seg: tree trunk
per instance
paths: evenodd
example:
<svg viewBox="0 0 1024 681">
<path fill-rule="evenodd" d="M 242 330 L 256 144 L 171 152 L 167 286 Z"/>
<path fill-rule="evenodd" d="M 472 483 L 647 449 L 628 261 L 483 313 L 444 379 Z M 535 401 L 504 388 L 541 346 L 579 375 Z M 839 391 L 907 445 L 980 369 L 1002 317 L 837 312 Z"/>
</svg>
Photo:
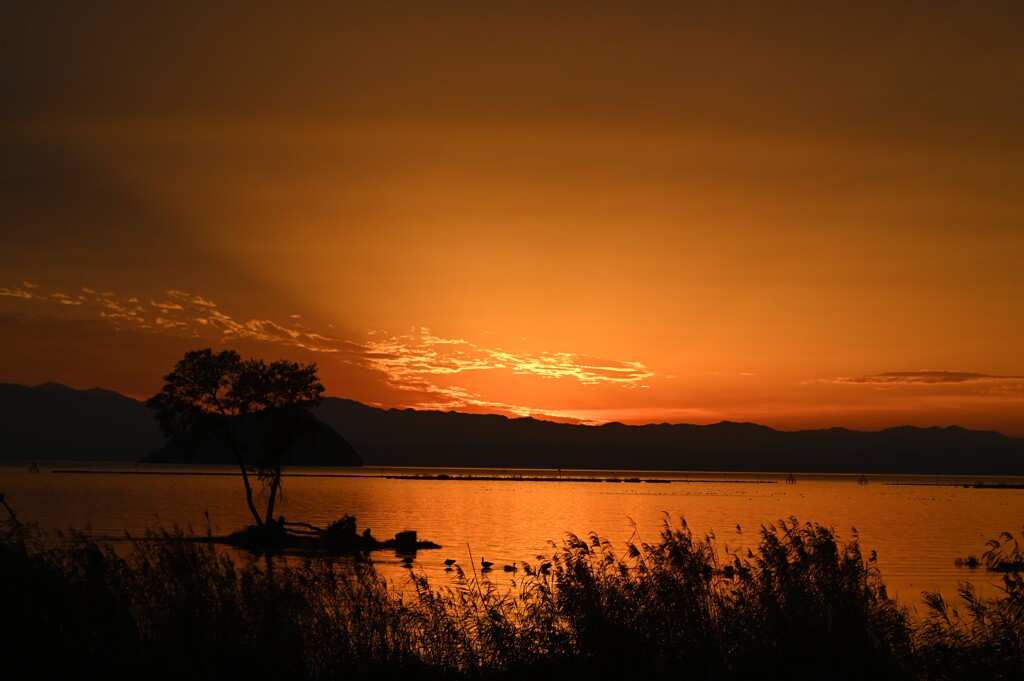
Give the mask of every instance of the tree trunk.
<svg viewBox="0 0 1024 681">
<path fill-rule="evenodd" d="M 247 505 L 253 517 L 258 528 L 262 528 L 264 524 L 259 512 L 255 505 L 252 488 L 246 468 L 244 458 L 241 450 L 234 436 L 234 432 L 227 419 L 231 417 L 222 417 L 224 419 L 224 434 L 226 442 L 233 453 L 240 470 L 241 475 L 245 492 Z"/>
<path fill-rule="evenodd" d="M 281 467 L 279 463 L 275 463 L 272 468 L 272 475 L 269 487 L 269 498 L 267 504 L 267 508 L 264 522 L 268 524 L 275 519 L 273 517 L 279 488 L 281 480 Z"/>
<path fill-rule="evenodd" d="M 244 461 L 236 449 L 236 456 L 241 473 L 246 497 L 246 501 L 251 514 L 254 518 L 258 527 L 262 527 L 263 523 L 254 502 L 252 489 L 245 466 Z"/>
</svg>

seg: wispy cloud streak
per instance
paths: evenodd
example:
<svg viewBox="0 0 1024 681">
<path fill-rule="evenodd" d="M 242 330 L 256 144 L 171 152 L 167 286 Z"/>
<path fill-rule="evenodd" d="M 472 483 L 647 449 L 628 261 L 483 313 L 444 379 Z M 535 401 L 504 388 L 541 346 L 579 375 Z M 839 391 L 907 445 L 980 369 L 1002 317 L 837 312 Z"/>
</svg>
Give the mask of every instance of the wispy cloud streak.
<svg viewBox="0 0 1024 681">
<path fill-rule="evenodd" d="M 906 371 L 888 372 L 866 376 L 852 377 L 839 377 L 832 379 L 818 379 L 804 382 L 808 383 L 820 383 L 891 386 L 896 385 L 929 385 L 995 382 L 1010 380 L 1020 380 L 1024 377 L 992 375 L 982 373 L 928 370 Z"/>
<path fill-rule="evenodd" d="M 299 315 L 290 315 L 286 323 L 268 319 L 238 320 L 205 297 L 180 290 L 167 290 L 157 298 L 143 299 L 83 287 L 77 292 L 44 291 L 26 282 L 25 286 L 0 288 L 0 296 L 52 305 L 74 306 L 77 318 L 90 317 L 122 328 L 154 333 L 168 333 L 226 345 L 241 340 L 281 345 L 337 357 L 340 361 L 377 372 L 387 385 L 410 398 L 406 405 L 424 409 L 454 410 L 471 407 L 512 415 L 567 419 L 572 417 L 561 413 L 519 405 L 484 395 L 454 383 L 480 372 L 502 372 L 514 376 L 531 376 L 555 380 L 570 380 L 586 386 L 642 387 L 654 374 L 640 362 L 612 360 L 567 352 L 526 353 L 486 347 L 464 339 L 439 336 L 425 326 L 402 334 L 371 330 L 364 340 L 343 339 L 304 326 Z"/>
<path fill-rule="evenodd" d="M 34 297 L 32 293 L 21 288 L 16 288 L 0 287 L 0 296 L 6 297 L 19 298 L 28 300 Z"/>
<path fill-rule="evenodd" d="M 110 291 L 100 292 L 85 286 L 75 293 L 38 290 L 37 286 L 27 284 L 23 287 L 0 287 L 0 296 L 44 303 L 81 307 L 80 314 L 97 318 L 123 328 L 132 328 L 148 331 L 174 331 L 198 338 L 216 334 L 222 342 L 240 339 L 271 343 L 285 344 L 313 352 L 336 353 L 349 348 L 350 343 L 322 334 L 316 333 L 297 325 L 287 326 L 268 319 L 252 319 L 240 321 L 219 309 L 218 304 L 201 296 L 178 290 L 165 290 L 163 299 L 144 303 L 136 296 L 122 296 Z"/>
<path fill-rule="evenodd" d="M 617 384 L 627 387 L 637 387 L 654 374 L 641 363 L 608 360 L 566 352 L 516 353 L 497 348 L 486 348 L 463 339 L 450 339 L 436 336 L 424 327 L 415 332 L 371 341 L 366 344 L 369 362 L 397 384 L 421 381 L 430 376 L 460 374 L 473 371 L 505 370 L 518 375 L 532 375 L 557 379 L 571 378 L 584 385 Z"/>
</svg>

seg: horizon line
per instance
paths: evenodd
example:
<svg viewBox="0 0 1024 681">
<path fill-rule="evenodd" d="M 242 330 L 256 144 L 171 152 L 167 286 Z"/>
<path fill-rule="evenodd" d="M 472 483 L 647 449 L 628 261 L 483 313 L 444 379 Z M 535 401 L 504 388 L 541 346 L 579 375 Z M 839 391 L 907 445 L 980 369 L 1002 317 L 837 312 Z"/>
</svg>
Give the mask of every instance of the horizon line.
<svg viewBox="0 0 1024 681">
<path fill-rule="evenodd" d="M 816 432 L 841 430 L 849 432 L 874 433 L 903 429 L 930 430 L 959 430 L 978 433 L 993 433 L 1008 439 L 1024 440 L 1024 437 L 1008 435 L 1001 431 L 993 429 L 974 429 L 955 424 L 919 426 L 907 423 L 870 430 L 861 429 L 838 425 L 785 430 L 754 421 L 738 421 L 727 419 L 705 423 L 656 421 L 633 423 L 628 423 L 612 419 L 606 421 L 589 423 L 570 417 L 564 417 L 560 420 L 556 417 L 542 417 L 531 415 L 520 416 L 504 414 L 496 412 L 469 412 L 456 409 L 420 408 L 405 406 L 387 407 L 337 395 L 329 395 L 321 399 L 334 399 L 352 402 L 373 409 L 384 411 L 412 411 L 424 413 L 455 414 L 467 416 L 500 417 L 510 421 L 521 420 L 529 420 L 557 425 L 590 427 L 597 428 L 608 426 L 636 427 L 657 426 L 678 426 L 707 427 L 723 425 L 754 426 L 782 433 Z M 75 392 L 83 392 L 100 391 L 112 393 L 143 404 L 148 399 L 126 394 L 113 389 L 100 386 L 88 388 L 77 388 L 55 381 L 47 381 L 34 385 L 30 385 L 0 381 L 0 385 L 8 385 L 31 389 L 54 386 Z"/>
</svg>

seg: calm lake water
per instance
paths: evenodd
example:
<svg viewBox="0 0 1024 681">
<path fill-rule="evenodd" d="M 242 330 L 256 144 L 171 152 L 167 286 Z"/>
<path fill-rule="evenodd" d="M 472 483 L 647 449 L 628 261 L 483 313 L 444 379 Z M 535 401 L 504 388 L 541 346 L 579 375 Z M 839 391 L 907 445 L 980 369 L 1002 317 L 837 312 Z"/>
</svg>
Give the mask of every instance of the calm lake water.
<svg viewBox="0 0 1024 681">
<path fill-rule="evenodd" d="M 856 531 L 865 558 L 872 549 L 890 594 L 916 608 L 923 590 L 938 590 L 952 598 L 959 582 L 972 581 L 984 595 L 998 595 L 996 575 L 955 565 L 956 559 L 982 555 L 988 541 L 1006 530 L 1018 537 L 1024 522 L 1024 490 L 964 487 L 978 482 L 1024 484 L 1024 478 L 874 477 L 859 485 L 857 476 L 798 475 L 792 484 L 782 475 L 768 474 L 369 468 L 338 475 L 338 469 L 291 469 L 284 482 L 285 498 L 279 510 L 289 519 L 323 526 L 345 514 L 356 516 L 359 532 L 368 527 L 377 539 L 388 539 L 403 530 L 417 530 L 419 539 L 437 542 L 443 548 L 418 552 L 415 567 L 437 584 L 448 581 L 443 560 L 454 557 L 468 573 L 483 558 L 498 565 L 527 561 L 536 566 L 539 555 L 550 555 L 569 531 L 585 538 L 592 531 L 622 550 L 635 531 L 641 541 L 654 542 L 668 516 L 676 527 L 682 517 L 697 536 L 713 531 L 720 548 L 744 549 L 757 546 L 759 527 L 789 517 L 833 527 L 841 541 L 852 540 Z M 232 473 L 230 468 L 183 469 L 174 467 L 40 462 L 40 473 L 30 473 L 23 462 L 0 464 L 0 488 L 22 521 L 47 529 L 87 528 L 96 539 L 117 541 L 150 528 L 189 527 L 205 535 L 208 524 L 215 535 L 227 534 L 250 523 L 237 475 L 182 475 L 185 471 Z M 393 552 L 380 551 L 373 558 L 385 576 L 401 588 L 408 577 Z M 497 479 L 417 479 L 409 476 L 441 474 L 453 476 L 490 476 Z M 507 583 L 513 575 L 496 569 L 487 576 L 493 582 Z M 518 478 L 561 477 L 555 482 Z"/>
</svg>

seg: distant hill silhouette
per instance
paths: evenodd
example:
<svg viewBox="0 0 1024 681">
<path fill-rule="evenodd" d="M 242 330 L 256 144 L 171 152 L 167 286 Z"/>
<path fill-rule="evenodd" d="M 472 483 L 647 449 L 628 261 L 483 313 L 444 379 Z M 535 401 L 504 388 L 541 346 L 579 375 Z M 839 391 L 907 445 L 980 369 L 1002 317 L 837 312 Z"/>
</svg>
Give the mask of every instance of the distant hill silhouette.
<svg viewBox="0 0 1024 681">
<path fill-rule="evenodd" d="M 920 428 L 905 426 L 870 432 L 836 428 L 820 430 L 778 431 L 758 424 L 725 422 L 709 425 L 668 424 L 583 426 L 504 416 L 376 408 L 342 398 L 326 398 L 312 413 L 336 432 L 324 436 L 326 450 L 308 449 L 308 466 L 346 460 L 345 441 L 367 466 L 418 466 L 579 469 L 869 473 L 880 474 L 1024 475 L 1024 439 L 1007 437 L 995 432 L 949 427 Z M 0 459 L 138 461 L 155 454 L 167 444 L 151 412 L 142 403 L 107 390 L 75 390 L 55 384 L 30 387 L 0 383 Z M 151 459 L 191 461 L 170 446 Z M 199 460 L 213 460 L 221 454 L 207 451 Z M 336 451 L 338 458 L 324 457 L 323 451 Z"/>
<path fill-rule="evenodd" d="M 77 390 L 55 383 L 47 383 L 33 387 L 11 384 L 0 384 L 0 458 L 7 459 L 123 461 L 133 461 L 163 445 L 165 440 L 151 410 L 140 402 L 112 391 L 100 389 Z"/>
<path fill-rule="evenodd" d="M 302 412 L 304 421 L 308 421 L 311 434 L 294 445 L 288 456 L 288 464 L 307 466 L 361 466 L 361 459 L 350 443 L 333 428 L 309 413 Z M 226 444 L 215 441 L 208 441 L 198 448 L 181 439 L 171 437 L 162 448 L 143 458 L 143 462 L 158 463 L 237 464 L 235 454 Z M 247 463 L 252 463 L 252 455 L 260 451 L 261 443 L 267 433 L 258 421 L 250 417 L 236 417 L 238 421 L 237 440 Z"/>
<path fill-rule="evenodd" d="M 365 465 L 531 468 L 674 470 L 904 474 L 1024 475 L 1024 439 L 1007 438 L 997 432 L 968 430 L 958 427 L 934 428 L 898 427 L 875 432 L 855 431 L 841 428 L 785 432 L 757 424 L 725 422 L 710 425 L 664 424 L 629 426 L 614 422 L 600 426 L 584 426 L 502 416 L 375 408 L 349 400 L 328 397 L 315 411 L 321 419 L 337 428 L 361 452 Z"/>
<path fill-rule="evenodd" d="M 104 389 L 76 390 L 53 382 L 33 387 L 0 383 L 0 459 L 134 462 L 235 463 L 232 453 L 216 447 L 208 447 L 197 452 L 185 451 L 179 443 L 169 442 L 160 430 L 153 411 L 138 401 Z M 360 459 L 353 447 L 329 425 L 318 421 L 319 429 L 313 440 L 301 443 L 293 453 L 291 462 L 295 465 L 359 465 Z M 250 428 L 243 435 L 243 441 L 256 439 L 260 435 Z"/>
</svg>

